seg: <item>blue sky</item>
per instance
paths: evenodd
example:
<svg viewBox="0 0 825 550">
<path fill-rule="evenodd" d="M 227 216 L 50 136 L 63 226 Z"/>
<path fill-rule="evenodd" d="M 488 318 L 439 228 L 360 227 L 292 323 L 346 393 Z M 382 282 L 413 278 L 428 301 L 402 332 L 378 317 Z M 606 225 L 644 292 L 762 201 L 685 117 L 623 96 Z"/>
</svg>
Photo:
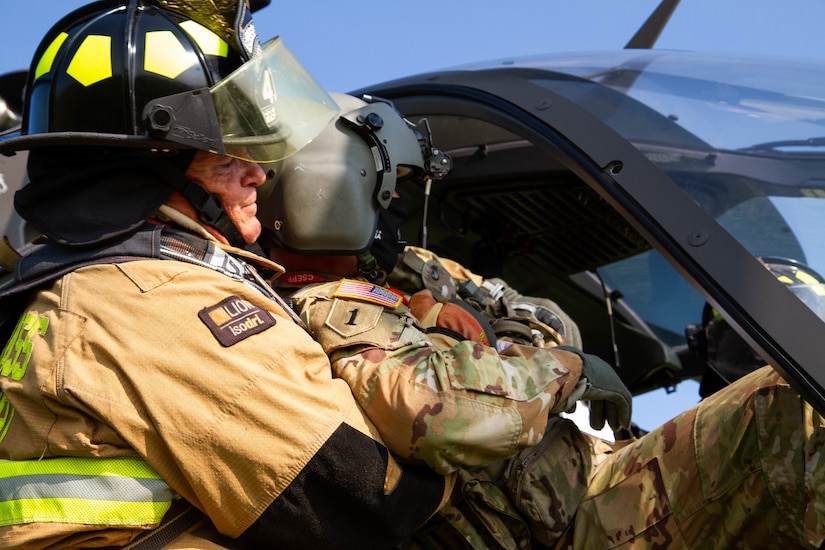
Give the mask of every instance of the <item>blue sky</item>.
<svg viewBox="0 0 825 550">
<path fill-rule="evenodd" d="M 372 3 L 325 0 L 288 1 L 272 0 L 272 4 L 254 16 L 259 35 L 264 39 L 279 35 L 325 89 L 342 92 L 404 76 L 479 61 L 548 53 L 622 48 L 658 4 L 659 0 L 444 0 L 388 0 Z M 820 59 L 825 57 L 825 0 L 682 0 L 655 48 L 750 53 Z M 0 52 L 0 74 L 27 68 L 40 39 L 59 18 L 88 0 L 0 0 Z M 671 395 L 658 391 L 636 399 L 634 416 L 643 427 L 651 428 L 698 401 L 696 385 L 685 383 Z"/>
<path fill-rule="evenodd" d="M 322 85 L 329 90 L 343 92 L 406 75 L 483 60 L 542 53 L 622 48 L 660 0 L 481 0 L 391 0 L 369 3 L 323 0 L 290 1 L 272 0 L 271 5 L 255 14 L 256 25 L 262 39 L 280 35 Z M 658 48 L 755 53 L 822 58 L 825 54 L 825 0 L 682 0 L 657 43 Z M 41 36 L 65 13 L 86 4 L 88 0 L 0 0 L 0 47 L 4 53 L 0 62 L 0 73 L 27 68 Z"/>
</svg>

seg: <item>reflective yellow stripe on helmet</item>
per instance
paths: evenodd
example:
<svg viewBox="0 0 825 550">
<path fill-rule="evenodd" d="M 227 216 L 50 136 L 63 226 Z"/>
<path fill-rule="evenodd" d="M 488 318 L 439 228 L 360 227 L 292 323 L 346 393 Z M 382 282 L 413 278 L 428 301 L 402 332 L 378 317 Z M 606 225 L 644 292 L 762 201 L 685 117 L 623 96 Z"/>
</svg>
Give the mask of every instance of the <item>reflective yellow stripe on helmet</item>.
<svg viewBox="0 0 825 550">
<path fill-rule="evenodd" d="M 34 77 L 36 79 L 50 71 L 58 50 L 68 36 L 68 34 L 64 32 L 59 34 L 49 46 L 37 64 Z"/>
<path fill-rule="evenodd" d="M 227 57 L 229 49 L 228 43 L 215 33 L 209 29 L 192 20 L 181 22 L 179 26 L 185 30 L 195 41 L 204 54 L 209 55 L 223 57 Z"/>
<path fill-rule="evenodd" d="M 183 72 L 193 66 L 194 60 L 173 33 L 169 31 L 155 31 L 146 34 L 146 44 L 144 62 L 144 70 L 172 79 L 176 78 Z"/>
<path fill-rule="evenodd" d="M 4 526 L 38 522 L 124 526 L 158 524 L 171 505 L 173 494 L 170 488 L 147 463 L 138 457 L 105 458 L 83 458 L 62 457 L 39 460 L 12 461 L 0 460 L 0 525 Z"/>
<path fill-rule="evenodd" d="M 111 36 L 89 35 L 84 39 L 71 61 L 66 72 L 85 87 L 113 77 L 112 57 L 112 40 Z"/>
<path fill-rule="evenodd" d="M 171 31 L 153 31 L 146 33 L 146 43 L 144 55 L 144 70 L 172 79 L 176 78 L 195 63 L 196 59 L 191 56 L 190 52 Z M 202 52 L 207 55 L 226 57 L 229 50 L 228 44 L 215 33 L 194 21 L 183 21 L 179 26 L 186 31 L 198 45 Z"/>
</svg>

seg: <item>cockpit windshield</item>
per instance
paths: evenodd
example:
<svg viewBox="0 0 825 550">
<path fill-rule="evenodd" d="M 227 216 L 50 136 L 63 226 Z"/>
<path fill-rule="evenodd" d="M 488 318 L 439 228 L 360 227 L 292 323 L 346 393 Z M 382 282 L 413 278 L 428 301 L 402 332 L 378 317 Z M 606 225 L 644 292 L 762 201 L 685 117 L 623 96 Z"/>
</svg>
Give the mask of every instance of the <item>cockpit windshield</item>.
<svg viewBox="0 0 825 550">
<path fill-rule="evenodd" d="M 822 273 L 825 269 L 825 162 L 825 63 L 777 58 L 759 58 L 647 50 L 544 57 L 504 62 L 508 69 L 574 101 L 611 126 L 644 154 L 756 256 L 781 256 L 801 262 Z M 663 340 L 674 345 L 684 341 L 685 325 L 696 322 L 704 300 L 654 249 L 604 266 L 597 270 L 607 285 L 620 291 L 625 299 Z"/>
</svg>

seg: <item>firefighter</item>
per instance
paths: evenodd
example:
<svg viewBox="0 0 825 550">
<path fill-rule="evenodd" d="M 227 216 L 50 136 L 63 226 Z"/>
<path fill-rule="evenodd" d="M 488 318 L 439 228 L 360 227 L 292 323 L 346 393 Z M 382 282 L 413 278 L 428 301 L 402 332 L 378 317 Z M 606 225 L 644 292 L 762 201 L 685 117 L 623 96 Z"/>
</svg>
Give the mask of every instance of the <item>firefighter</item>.
<svg viewBox="0 0 825 550">
<path fill-rule="evenodd" d="M 290 236 L 288 249 L 279 239 L 283 219 L 267 217 L 267 203 L 259 210 L 272 256 L 285 265 L 291 277 L 283 279 L 309 329 L 330 355 L 335 373 L 346 381 L 395 454 L 404 459 L 422 462 L 439 471 L 457 470 L 459 480 L 449 503 L 417 535 L 410 548 L 776 548 L 819 548 L 825 539 L 825 455 L 825 422 L 770 366 L 754 371 L 647 434 L 609 444 L 582 433 L 559 414 L 576 399 L 588 399 L 597 406 L 593 425 L 627 426 L 630 401 L 608 364 L 563 344 L 572 334 L 560 315 L 547 317 L 540 344 L 511 330 L 498 333 L 486 324 L 492 310 L 470 308 L 455 299 L 455 281 L 473 280 L 473 275 L 453 262 L 419 254 L 419 277 L 406 277 L 408 296 L 375 284 L 385 279 L 368 266 L 391 267 L 403 251 L 393 242 L 403 211 L 375 207 L 375 196 L 367 192 L 365 205 L 336 200 L 338 192 L 350 194 L 354 185 L 374 190 L 375 178 L 364 178 L 370 171 L 339 152 L 370 146 L 346 126 L 328 127 L 319 139 L 283 163 L 277 183 L 279 208 L 289 212 L 295 179 L 309 179 L 321 188 L 326 217 L 347 231 L 358 231 L 356 224 L 340 224 L 353 212 L 370 212 L 370 228 L 382 212 L 386 225 L 378 225 L 378 245 L 370 244 L 369 233 L 350 239 L 364 248 L 337 249 L 326 236 L 331 228 L 308 226 Z M 555 359 L 564 365 L 555 381 L 562 391 L 546 391 L 541 368 Z M 395 134 L 378 132 L 391 155 L 401 142 Z M 327 169 L 313 173 L 313 158 L 324 158 Z M 510 289 L 504 291 L 516 304 L 527 300 Z M 416 166 L 426 168 L 428 145 Z M 580 390 L 570 393 L 570 380 L 577 377 Z M 352 109 L 368 112 L 369 108 L 350 102 Z M 541 398 L 548 406 L 531 408 Z M 489 293 L 474 299 L 483 305 Z M 496 422 L 507 413 L 509 422 Z M 526 326 L 539 327 L 532 318 Z"/>
<path fill-rule="evenodd" d="M 0 257 L 15 279 L 0 292 L 4 316 L 16 310 L 7 331 L 0 367 L 0 546 L 7 548 L 113 547 L 139 539 L 159 547 L 175 537 L 174 547 L 239 548 L 387 548 L 400 544 L 442 505 L 452 486 L 453 477 L 395 461 L 343 381 L 332 377 L 328 358 L 268 283 L 284 270 L 260 254 L 255 200 L 266 175 L 258 163 L 281 161 L 304 146 L 337 115 L 338 108 L 277 39 L 261 45 L 244 0 L 205 3 L 158 0 L 104 1 L 80 8 L 56 23 L 37 49 L 28 78 L 22 127 L 0 141 L 1 153 L 28 150 L 29 183 L 15 194 L 16 211 L 43 235 L 34 251 L 20 258 L 6 245 Z"/>
</svg>

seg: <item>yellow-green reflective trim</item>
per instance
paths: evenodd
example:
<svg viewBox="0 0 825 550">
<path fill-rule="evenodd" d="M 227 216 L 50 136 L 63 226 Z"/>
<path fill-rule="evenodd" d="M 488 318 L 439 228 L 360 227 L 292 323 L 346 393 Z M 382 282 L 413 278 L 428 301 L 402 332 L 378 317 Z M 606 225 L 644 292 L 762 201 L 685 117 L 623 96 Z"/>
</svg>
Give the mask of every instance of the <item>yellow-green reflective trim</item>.
<svg viewBox="0 0 825 550">
<path fill-rule="evenodd" d="M 90 35 L 85 38 L 76 52 L 67 69 L 67 73 L 84 86 L 89 86 L 111 77 L 113 73 L 112 66 L 111 37 L 99 35 Z"/>
<path fill-rule="evenodd" d="M 162 479 L 143 459 L 136 457 L 97 458 L 63 457 L 55 457 L 38 460 L 22 460 L 18 461 L 0 460 L 0 478 L 6 478 L 29 475 L 58 474 L 68 474 L 94 476 L 105 476 L 110 475 L 130 477 L 142 479 Z"/>
<path fill-rule="evenodd" d="M 801 188 L 800 192 L 803 196 L 808 197 L 820 198 L 825 197 L 825 190 L 819 189 L 807 189 Z"/>
<path fill-rule="evenodd" d="M 37 522 L 56 523 L 70 523 L 117 526 L 136 526 L 158 524 L 171 506 L 174 494 L 169 487 L 151 467 L 138 457 L 98 458 L 57 457 L 38 460 L 0 461 L 0 495 L 7 500 L 0 500 L 0 526 L 17 525 Z"/>
<path fill-rule="evenodd" d="M 175 78 L 193 65 L 195 60 L 191 54 L 171 31 L 154 31 L 146 33 L 146 42 L 144 56 L 144 70 L 171 79 Z"/>
<path fill-rule="evenodd" d="M 4 393 L 0 392 L 0 442 L 2 442 L 8 432 L 15 414 L 15 410 L 8 398 Z"/>
<path fill-rule="evenodd" d="M 179 24 L 193 39 L 204 54 L 209 55 L 223 57 L 227 57 L 228 53 L 228 45 L 226 41 L 209 29 L 192 20 L 188 20 Z"/>
<path fill-rule="evenodd" d="M 36 79 L 50 71 L 58 50 L 68 36 L 68 33 L 62 32 L 56 37 L 48 47 L 36 66 L 34 78 Z"/>
<path fill-rule="evenodd" d="M 70 523 L 96 525 L 127 526 L 157 525 L 171 506 L 171 502 L 126 502 L 102 500 L 50 498 L 52 499 L 28 499 L 0 502 L 0 526 L 16 525 L 41 522 L 50 523 Z"/>
</svg>

